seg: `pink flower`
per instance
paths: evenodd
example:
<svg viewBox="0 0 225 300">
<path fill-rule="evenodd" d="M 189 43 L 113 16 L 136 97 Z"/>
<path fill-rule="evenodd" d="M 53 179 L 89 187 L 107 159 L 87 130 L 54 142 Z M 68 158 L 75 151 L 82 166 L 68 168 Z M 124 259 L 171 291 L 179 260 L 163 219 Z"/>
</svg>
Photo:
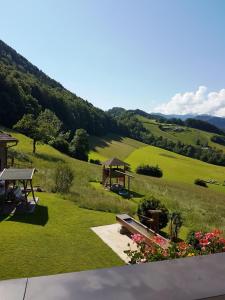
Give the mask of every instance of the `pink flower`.
<svg viewBox="0 0 225 300">
<path fill-rule="evenodd" d="M 144 243 L 144 237 L 140 234 L 133 234 L 131 237 L 134 242 L 138 244 L 142 243 L 143 241 Z"/>
<path fill-rule="evenodd" d="M 163 237 L 158 236 L 154 236 L 153 239 L 153 241 L 157 244 L 161 246 L 165 245 L 165 241 Z"/>
<path fill-rule="evenodd" d="M 208 240 L 211 239 L 215 238 L 216 237 L 214 233 L 212 232 L 208 232 L 210 233 L 206 233 L 204 237 L 204 238 Z"/>
<path fill-rule="evenodd" d="M 195 238 L 199 240 L 200 239 L 201 239 L 203 234 L 201 233 L 203 232 L 196 232 L 195 234 Z"/>
</svg>

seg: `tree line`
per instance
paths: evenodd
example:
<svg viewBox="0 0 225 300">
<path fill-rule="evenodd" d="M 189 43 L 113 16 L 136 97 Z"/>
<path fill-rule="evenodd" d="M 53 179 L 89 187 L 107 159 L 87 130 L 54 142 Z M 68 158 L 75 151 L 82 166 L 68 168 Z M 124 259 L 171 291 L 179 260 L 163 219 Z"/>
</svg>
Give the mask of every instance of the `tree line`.
<svg viewBox="0 0 225 300">
<path fill-rule="evenodd" d="M 157 136 L 153 135 L 150 131 L 146 129 L 143 125 L 138 119 L 135 113 L 127 111 L 120 111 L 119 115 L 116 118 L 117 122 L 122 126 L 124 131 L 123 133 L 129 137 L 136 139 L 147 144 L 161 148 L 189 157 L 193 158 L 198 159 L 205 162 L 217 165 L 225 166 L 225 155 L 222 150 L 218 150 L 214 148 L 209 147 L 208 145 L 204 145 L 204 146 L 200 144 L 195 146 L 189 144 L 185 144 L 179 141 L 175 142 L 161 136 Z"/>
</svg>

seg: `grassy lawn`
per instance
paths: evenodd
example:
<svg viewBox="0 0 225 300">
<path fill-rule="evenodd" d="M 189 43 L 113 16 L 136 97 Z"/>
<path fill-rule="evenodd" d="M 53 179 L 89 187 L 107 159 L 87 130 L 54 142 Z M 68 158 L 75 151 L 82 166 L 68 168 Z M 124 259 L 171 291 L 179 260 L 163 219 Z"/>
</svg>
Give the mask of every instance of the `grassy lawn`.
<svg viewBox="0 0 225 300">
<path fill-rule="evenodd" d="M 40 202 L 34 214 L 23 216 L 8 217 L 7 219 L 1 219 L 0 226 L 1 233 L 0 238 L 0 250 L 1 254 L 0 259 L 0 279 L 42 275 L 85 270 L 123 265 L 123 263 L 116 254 L 98 238 L 96 234 L 91 231 L 90 227 L 114 223 L 115 221 L 115 215 L 113 214 L 94 211 L 79 208 L 72 202 L 61 198 L 59 195 L 46 193 L 39 193 Z"/>
<path fill-rule="evenodd" d="M 225 175 L 224 168 L 207 164 L 203 162 L 184 157 L 165 150 L 149 146 L 130 139 L 117 137 L 114 141 L 112 136 L 102 140 L 93 139 L 93 149 L 103 157 L 107 159 L 113 156 L 117 156 L 128 161 L 133 169 L 139 163 L 159 164 L 164 172 L 164 177 L 160 179 L 135 174 L 131 182 L 131 188 L 138 196 L 130 200 L 126 200 L 116 194 L 105 191 L 98 182 L 101 178 L 101 166 L 96 165 L 70 158 L 47 145 L 37 145 L 37 154 L 32 155 L 32 140 L 20 134 L 12 133 L 21 141 L 15 149 L 18 154 L 23 154 L 25 161 L 29 159 L 34 167 L 38 170 L 34 177 L 35 184 L 39 184 L 48 192 L 39 194 L 41 200 L 40 205 L 34 215 L 30 215 L 26 217 L 9 217 L 0 221 L 0 249 L 1 253 L 0 262 L 0 279 L 40 275 L 116 266 L 124 263 L 90 230 L 90 227 L 115 223 L 115 213 L 126 212 L 130 214 L 134 213 L 141 196 L 148 195 L 153 195 L 164 203 L 170 211 L 180 211 L 184 219 L 184 225 L 181 232 L 181 238 L 185 238 L 187 233 L 191 229 L 200 230 L 198 229 L 208 230 L 216 227 L 225 230 L 225 212 L 224 197 L 225 187 L 212 185 L 207 189 L 193 185 L 193 181 L 196 177 L 207 178 L 213 178 L 223 182 Z M 75 177 L 70 194 L 63 197 L 59 195 L 50 193 L 54 184 L 53 177 L 55 168 L 57 163 L 68 163 L 73 170 Z"/>
</svg>

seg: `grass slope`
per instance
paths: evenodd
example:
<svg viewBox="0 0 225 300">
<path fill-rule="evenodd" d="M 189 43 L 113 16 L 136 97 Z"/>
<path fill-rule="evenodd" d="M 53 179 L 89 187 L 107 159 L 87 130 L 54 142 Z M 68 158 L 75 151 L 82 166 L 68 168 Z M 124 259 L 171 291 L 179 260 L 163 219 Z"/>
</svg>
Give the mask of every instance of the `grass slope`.
<svg viewBox="0 0 225 300">
<path fill-rule="evenodd" d="M 110 134 L 103 137 L 100 137 L 92 136 L 89 138 L 90 146 L 91 151 L 89 155 L 89 158 L 95 159 L 99 159 L 101 161 L 107 160 L 108 158 L 117 157 L 123 160 L 124 159 L 130 155 L 133 151 L 141 147 L 145 146 L 146 145 L 142 143 L 133 139 L 128 138 Z"/>
<path fill-rule="evenodd" d="M 139 147 L 135 149 L 129 154 L 125 160 L 131 165 L 133 171 L 138 164 L 145 163 L 153 165 L 158 164 L 164 170 L 164 177 L 160 179 L 136 174 L 131 184 L 133 190 L 141 195 L 153 195 L 164 203 L 168 207 L 170 211 L 180 211 L 184 219 L 184 225 L 181 232 L 181 237 L 185 238 L 189 229 L 201 230 L 209 230 L 218 227 L 225 231 L 225 200 L 224 195 L 225 191 L 225 187 L 220 185 L 209 185 L 209 188 L 204 188 L 194 185 L 194 180 L 198 177 L 207 179 L 211 178 L 216 179 L 221 182 L 225 180 L 225 168 L 209 164 L 173 153 L 159 148 L 145 145 L 143 146 L 139 145 Z M 107 143 L 101 149 L 101 154 L 108 158 L 107 155 L 112 144 Z M 114 150 L 114 156 L 121 151 L 121 144 L 117 144 L 120 148 Z M 134 199 L 137 204 L 140 199 Z"/>
<path fill-rule="evenodd" d="M 36 276 L 47 274 L 52 274 L 115 266 L 124 264 L 115 253 L 99 239 L 95 233 L 91 231 L 90 227 L 108 224 L 115 222 L 115 216 L 112 214 L 93 211 L 78 208 L 73 202 L 63 199 L 59 195 L 44 193 L 39 193 L 41 201 L 34 214 L 23 216 L 17 216 L 9 217 L 1 221 L 0 226 L 1 233 L 0 238 L 0 249 L 1 253 L 0 260 L 0 278 L 2 279 L 19 277 Z"/>
<path fill-rule="evenodd" d="M 195 146 L 196 145 L 196 141 L 198 140 L 202 143 L 200 144 L 204 144 L 208 143 L 209 146 L 214 147 L 225 152 L 225 147 L 216 143 L 212 142 L 210 138 L 215 134 L 203 131 L 196 129 L 185 127 L 184 126 L 185 131 L 180 132 L 168 131 L 161 130 L 159 127 L 159 123 L 158 123 L 154 120 L 149 119 L 141 116 L 137 116 L 138 118 L 149 131 L 154 135 L 159 137 L 160 136 L 166 138 L 175 142 L 179 141 L 185 144 L 190 144 Z"/>
<path fill-rule="evenodd" d="M 32 155 L 32 141 L 23 135 L 12 133 L 21 141 L 16 148 L 18 153 L 22 152 L 25 157 L 30 159 L 38 171 L 35 176 L 35 182 L 50 192 L 53 182 L 52 178 L 56 163 L 63 162 L 68 163 L 74 171 L 75 177 L 71 190 L 71 194 L 63 197 L 57 194 L 45 193 L 40 193 L 40 205 L 34 215 L 2 218 L 0 224 L 0 249 L 1 253 L 0 262 L 1 267 L 0 274 L 1 279 L 16 277 L 40 275 L 115 266 L 123 264 L 119 258 L 91 231 L 90 227 L 113 223 L 115 222 L 115 214 L 102 212 L 92 210 L 105 210 L 116 212 L 134 211 L 139 199 L 125 200 L 114 194 L 104 190 L 101 185 L 92 182 L 101 177 L 101 167 L 88 163 L 79 161 L 62 154 L 48 145 L 38 145 L 36 155 Z M 109 155 L 124 157 L 130 162 L 133 168 L 138 163 L 147 160 L 151 164 L 158 163 L 164 168 L 165 178 L 158 179 L 136 174 L 131 184 L 133 190 L 141 196 L 151 194 L 158 198 L 172 211 L 181 211 L 184 218 L 184 224 L 181 234 L 183 239 L 190 228 L 206 230 L 217 227 L 225 230 L 225 215 L 224 194 L 211 188 L 205 189 L 191 184 L 190 172 L 195 179 L 197 172 L 201 172 L 202 177 L 204 172 L 210 173 L 210 177 L 223 178 L 223 168 L 218 167 L 180 156 L 170 152 L 145 145 L 129 139 L 109 140 L 103 138 L 101 142 L 106 144 L 98 149 L 105 158 Z M 93 209 L 88 210 L 81 207 L 87 207 Z"/>
<path fill-rule="evenodd" d="M 137 166 L 141 163 L 145 164 L 158 165 L 162 168 L 164 174 L 163 177 L 168 180 L 172 180 L 172 181 L 189 183 L 193 184 L 194 180 L 197 178 L 205 179 L 206 180 L 212 178 L 222 182 L 225 180 L 225 168 L 223 167 L 217 166 L 210 164 L 174 153 L 163 149 L 151 146 L 147 146 L 136 150 L 131 153 L 126 160 L 132 167 L 133 171 L 135 170 Z M 212 185 L 209 187 L 219 188 L 225 192 L 225 186 Z"/>
</svg>

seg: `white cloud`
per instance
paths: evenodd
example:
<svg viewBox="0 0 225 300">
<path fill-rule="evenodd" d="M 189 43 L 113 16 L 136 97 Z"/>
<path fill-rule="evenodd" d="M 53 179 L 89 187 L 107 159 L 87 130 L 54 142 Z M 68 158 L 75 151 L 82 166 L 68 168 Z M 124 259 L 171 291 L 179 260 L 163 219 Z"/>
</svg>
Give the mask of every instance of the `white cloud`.
<svg viewBox="0 0 225 300">
<path fill-rule="evenodd" d="M 154 112 L 159 112 L 165 114 L 182 114 L 180 115 L 189 114 L 207 114 L 224 117 L 225 115 L 225 89 L 222 89 L 216 92 L 208 92 L 207 87 L 203 86 L 199 86 L 197 90 L 193 92 L 187 92 L 182 94 L 180 93 L 175 94 L 169 101 L 158 106 L 154 110 Z"/>
</svg>

